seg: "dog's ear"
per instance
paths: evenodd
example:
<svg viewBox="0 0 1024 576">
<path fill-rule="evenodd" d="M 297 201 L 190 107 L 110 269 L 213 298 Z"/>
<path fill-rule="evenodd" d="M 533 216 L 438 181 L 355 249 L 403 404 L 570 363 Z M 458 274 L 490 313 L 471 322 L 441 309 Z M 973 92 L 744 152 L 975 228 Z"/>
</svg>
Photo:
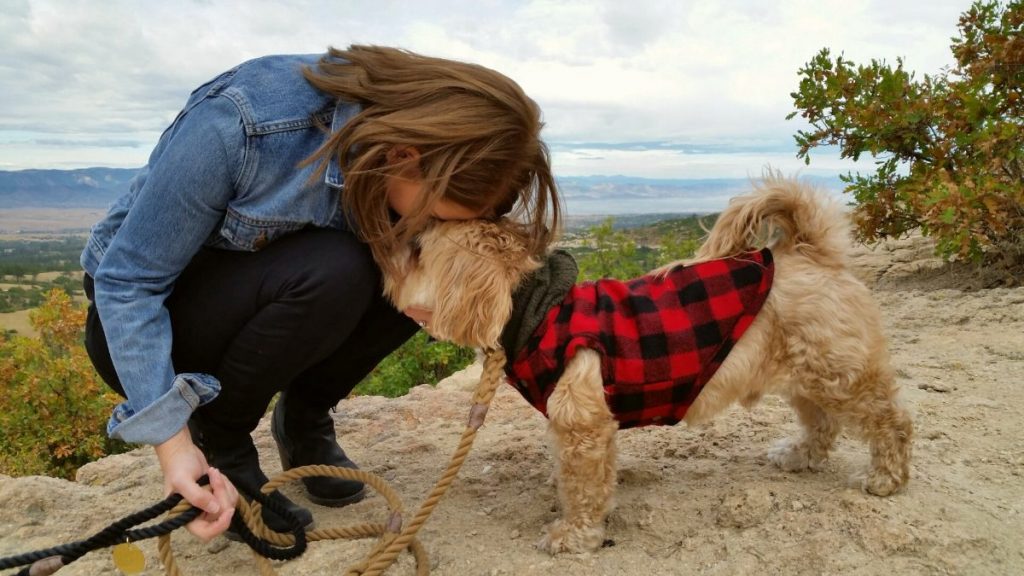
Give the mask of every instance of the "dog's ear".
<svg viewBox="0 0 1024 576">
<path fill-rule="evenodd" d="M 448 232 L 450 241 L 441 276 L 432 323 L 439 337 L 465 346 L 486 347 L 497 347 L 503 330 L 511 314 L 512 308 L 511 295 L 525 275 L 541 265 L 536 259 L 531 257 L 522 239 L 499 222 L 468 221 L 452 225 Z"/>
<path fill-rule="evenodd" d="M 400 292 L 401 284 L 415 264 L 413 257 L 414 253 L 411 245 L 400 245 L 394 250 L 390 256 L 391 269 L 382 267 L 382 276 L 383 292 L 385 296 L 394 305 L 398 305 L 398 296 Z"/>
<path fill-rule="evenodd" d="M 526 275 L 540 267 L 541 263 L 531 255 L 528 249 L 524 229 L 507 218 L 502 218 L 494 222 L 488 222 L 479 229 L 481 236 L 479 244 L 487 250 L 487 255 L 500 261 L 504 264 L 504 269 L 510 276 L 512 291 Z"/>
</svg>

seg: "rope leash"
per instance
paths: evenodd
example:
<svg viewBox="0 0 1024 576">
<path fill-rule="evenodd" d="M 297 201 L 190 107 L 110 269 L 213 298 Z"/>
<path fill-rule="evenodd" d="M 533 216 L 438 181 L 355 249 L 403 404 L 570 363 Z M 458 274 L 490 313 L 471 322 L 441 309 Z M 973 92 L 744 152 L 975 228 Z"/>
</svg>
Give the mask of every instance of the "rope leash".
<svg viewBox="0 0 1024 576">
<path fill-rule="evenodd" d="M 152 519 L 170 510 L 182 500 L 181 494 L 172 494 L 160 503 L 130 515 L 113 523 L 86 539 L 55 547 L 0 559 L 0 570 L 32 564 L 18 572 L 18 576 L 51 574 L 58 569 L 73 562 L 88 552 L 122 543 L 135 541 L 168 533 L 181 526 L 185 525 L 201 513 L 200 509 L 190 509 L 172 519 L 152 527 L 134 530 L 128 530 L 133 526 Z M 204 476 L 197 481 L 201 484 L 208 484 L 208 477 Z"/>
<path fill-rule="evenodd" d="M 107 526 L 87 539 L 46 549 L 0 559 L 0 570 L 28 565 L 15 576 L 47 576 L 93 551 L 127 542 L 133 542 L 156 537 L 167 538 L 170 533 L 198 517 L 203 511 L 192 506 L 178 494 L 172 494 L 162 501 L 150 507 L 127 516 Z M 290 559 L 302 554 L 306 547 L 306 539 L 299 520 L 280 504 L 261 494 L 256 497 L 277 513 L 282 515 L 294 528 L 291 548 L 283 549 L 272 547 L 269 542 L 262 541 L 251 532 L 247 526 L 239 526 L 238 532 L 251 548 L 276 559 Z M 170 514 L 168 519 L 155 525 L 135 529 L 131 528 L 153 519 L 166 512 Z M 200 485 L 208 484 L 209 480 L 206 474 L 197 480 Z"/>
<path fill-rule="evenodd" d="M 260 494 L 249 495 L 255 501 L 251 505 L 241 497 L 236 508 L 243 521 L 233 523 L 242 539 L 252 550 L 262 576 L 278 576 L 270 561 L 291 559 L 303 554 L 309 541 L 379 537 L 378 541 L 364 560 L 344 571 L 345 576 L 378 576 L 393 564 L 402 551 L 408 549 L 415 558 L 417 576 L 429 575 L 429 560 L 427 552 L 416 536 L 456 477 L 470 450 L 500 383 L 506 359 L 502 349 L 487 350 L 482 376 L 475 391 L 467 425 L 448 467 L 408 524 L 403 527 L 403 505 L 398 495 L 381 477 L 360 470 L 318 465 L 295 468 L 279 474 L 262 487 Z M 30 564 L 15 576 L 47 576 L 91 551 L 125 542 L 157 537 L 159 555 L 168 576 L 182 576 L 170 544 L 170 533 L 197 517 L 202 511 L 193 507 L 178 494 L 174 494 L 158 504 L 117 521 L 87 540 L 7 558 L 0 558 L 0 570 Z M 387 500 L 390 514 L 386 523 L 366 523 L 347 527 L 320 529 L 304 532 L 297 518 L 267 496 L 286 483 L 308 476 L 329 476 L 360 481 L 374 489 Z M 262 523 L 261 506 L 266 506 L 285 518 L 295 528 L 289 533 L 273 532 Z M 166 512 L 169 519 L 155 526 L 134 530 L 128 529 Z M 199 481 L 208 482 L 205 476 Z"/>
<path fill-rule="evenodd" d="M 378 576 L 392 564 L 400 552 L 414 541 L 416 534 L 423 525 L 457 476 L 474 442 L 478 430 L 484 422 L 487 412 L 501 380 L 506 359 L 503 349 L 488 350 L 481 379 L 475 391 L 467 425 L 459 444 L 448 468 L 425 500 L 409 525 L 383 551 L 368 558 L 368 567 L 363 570 L 349 570 L 345 576 Z M 428 569 L 422 573 L 429 573 Z"/>
</svg>

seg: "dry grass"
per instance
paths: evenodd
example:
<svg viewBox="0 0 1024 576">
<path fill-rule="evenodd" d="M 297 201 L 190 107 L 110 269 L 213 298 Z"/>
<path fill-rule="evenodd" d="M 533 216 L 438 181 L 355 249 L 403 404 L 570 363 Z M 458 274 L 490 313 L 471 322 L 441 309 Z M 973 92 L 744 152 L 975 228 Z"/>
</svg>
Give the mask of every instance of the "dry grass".
<svg viewBox="0 0 1024 576">
<path fill-rule="evenodd" d="M 87 232 L 91 226 L 102 218 L 107 210 L 94 208 L 24 208 L 20 209 L 0 209 L 0 237 L 7 239 L 27 239 L 25 235 L 79 232 Z"/>
<path fill-rule="evenodd" d="M 13 330 L 23 336 L 37 336 L 36 332 L 31 325 L 29 319 L 30 310 L 15 311 L 17 312 L 0 313 L 0 330 Z"/>
</svg>

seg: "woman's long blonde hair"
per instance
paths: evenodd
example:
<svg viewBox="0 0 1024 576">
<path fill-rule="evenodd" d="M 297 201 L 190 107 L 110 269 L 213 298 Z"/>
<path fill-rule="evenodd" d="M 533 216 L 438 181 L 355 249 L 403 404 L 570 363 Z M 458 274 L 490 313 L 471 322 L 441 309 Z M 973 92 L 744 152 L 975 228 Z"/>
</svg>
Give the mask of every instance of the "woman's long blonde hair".
<svg viewBox="0 0 1024 576">
<path fill-rule="evenodd" d="M 363 109 L 336 133 L 306 162 L 319 162 L 323 170 L 331 159 L 339 158 L 345 180 L 342 200 L 362 239 L 368 242 L 379 265 L 390 266 L 389 253 L 425 227 L 434 202 L 443 198 L 491 217 L 509 215 L 533 253 L 543 254 L 559 229 L 562 207 L 551 170 L 548 150 L 540 138 L 541 122 L 539 106 L 510 78 L 480 65 L 419 55 L 394 48 L 354 45 L 343 51 L 331 47 L 315 68 L 306 68 L 304 75 L 313 86 L 342 100 L 361 104 Z M 390 149 L 410 146 L 419 151 L 419 169 L 426 187 L 416 210 L 394 223 L 390 215 L 384 175 L 400 175 L 406 166 L 385 161 Z"/>
</svg>

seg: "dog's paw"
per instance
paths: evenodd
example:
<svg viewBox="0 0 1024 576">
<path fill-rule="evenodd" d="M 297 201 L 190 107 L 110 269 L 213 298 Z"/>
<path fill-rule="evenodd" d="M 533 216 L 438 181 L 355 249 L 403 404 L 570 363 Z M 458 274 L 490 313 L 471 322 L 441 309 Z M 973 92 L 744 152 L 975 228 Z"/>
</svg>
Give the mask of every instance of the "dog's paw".
<svg viewBox="0 0 1024 576">
<path fill-rule="evenodd" d="M 900 489 L 902 484 L 895 476 L 884 471 L 872 470 L 867 473 L 856 476 L 862 490 L 868 493 L 878 496 L 888 496 L 896 492 Z"/>
<path fill-rule="evenodd" d="M 548 525 L 543 536 L 536 544 L 537 548 L 550 554 L 587 552 L 597 550 L 604 542 L 603 536 L 604 532 L 603 527 L 575 527 L 570 525 L 562 520 L 558 520 Z"/>
<path fill-rule="evenodd" d="M 771 448 L 768 453 L 769 460 L 783 470 L 791 472 L 797 472 L 807 470 L 821 470 L 825 464 L 825 458 L 812 458 L 809 450 L 805 443 L 797 439 L 789 438 L 780 441 Z"/>
<path fill-rule="evenodd" d="M 552 555 L 556 554 L 562 551 L 561 548 L 561 542 L 553 539 L 551 534 L 546 530 L 544 535 L 535 543 L 535 547 L 539 550 L 546 552 Z"/>
</svg>

